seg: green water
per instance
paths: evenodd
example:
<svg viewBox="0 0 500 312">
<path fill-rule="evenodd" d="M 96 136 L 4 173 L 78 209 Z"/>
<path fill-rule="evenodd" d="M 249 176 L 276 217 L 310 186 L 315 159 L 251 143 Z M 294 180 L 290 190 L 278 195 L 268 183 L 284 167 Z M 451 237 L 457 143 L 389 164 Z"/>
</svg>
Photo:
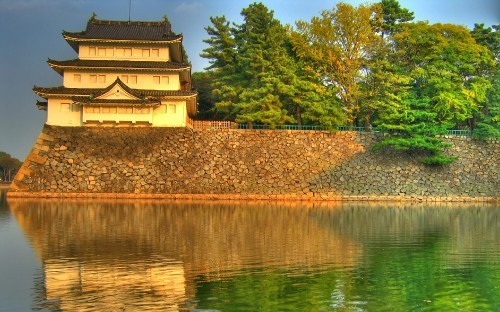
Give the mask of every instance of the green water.
<svg viewBox="0 0 500 312">
<path fill-rule="evenodd" d="M 477 204 L 434 205 L 424 204 L 312 203 L 221 202 L 10 200 L 0 203 L 0 311 L 27 311 L 32 310 L 55 311 L 500 311 L 500 206 Z"/>
</svg>

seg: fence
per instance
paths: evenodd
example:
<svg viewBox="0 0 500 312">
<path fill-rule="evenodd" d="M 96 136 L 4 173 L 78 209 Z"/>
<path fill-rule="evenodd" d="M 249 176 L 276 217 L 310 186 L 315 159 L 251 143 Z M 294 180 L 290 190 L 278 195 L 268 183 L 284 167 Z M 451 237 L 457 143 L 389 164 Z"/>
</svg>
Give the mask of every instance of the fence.
<svg viewBox="0 0 500 312">
<path fill-rule="evenodd" d="M 238 129 L 238 124 L 234 122 L 228 121 L 203 121 L 188 119 L 187 124 L 187 125 L 193 129 L 200 130 L 209 129 L 213 130 L 218 129 Z"/>
<path fill-rule="evenodd" d="M 365 132 L 365 127 L 343 126 L 338 126 L 332 127 L 309 125 L 278 125 L 274 126 L 259 124 L 241 124 L 229 121 L 203 121 L 188 119 L 187 125 L 194 129 L 200 130 L 231 129 L 263 130 L 303 130 L 330 131 L 334 130 L 339 131 L 346 131 Z M 448 130 L 445 135 L 452 136 L 461 136 L 472 137 L 474 132 L 470 130 Z"/>
</svg>

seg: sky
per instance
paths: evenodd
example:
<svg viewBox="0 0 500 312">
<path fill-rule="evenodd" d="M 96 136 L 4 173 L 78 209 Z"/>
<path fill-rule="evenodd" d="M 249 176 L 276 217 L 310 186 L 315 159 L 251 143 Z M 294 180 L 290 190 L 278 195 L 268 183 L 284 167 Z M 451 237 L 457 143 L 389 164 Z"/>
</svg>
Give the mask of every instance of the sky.
<svg viewBox="0 0 500 312">
<path fill-rule="evenodd" d="M 130 20 L 151 21 L 161 20 L 166 14 L 172 24 L 173 31 L 184 35 L 183 43 L 192 64 L 192 72 L 201 71 L 208 66 L 208 61 L 198 56 L 207 45 L 202 41 L 208 37 L 204 28 L 210 25 L 210 16 L 225 16 L 229 21 L 241 23 L 241 10 L 256 1 L 212 0 L 0 0 L 0 149 L 23 161 L 30 151 L 46 120 L 46 112 L 37 110 L 35 103 L 40 99 L 32 91 L 33 86 L 50 87 L 62 85 L 62 77 L 50 68 L 46 62 L 48 58 L 59 60 L 75 59 L 77 55 L 62 37 L 62 31 L 83 31 L 90 16 L 95 12 L 98 19 L 121 20 Z M 433 23 L 452 23 L 462 25 L 472 29 L 475 23 L 483 23 L 487 26 L 500 23 L 500 0 L 399 0 L 400 5 L 415 13 L 415 20 Z M 308 21 L 323 10 L 332 9 L 338 1 L 330 0 L 263 0 L 263 2 L 283 24 L 293 24 L 298 20 Z M 351 0 L 343 0 L 355 6 L 368 1 Z"/>
</svg>

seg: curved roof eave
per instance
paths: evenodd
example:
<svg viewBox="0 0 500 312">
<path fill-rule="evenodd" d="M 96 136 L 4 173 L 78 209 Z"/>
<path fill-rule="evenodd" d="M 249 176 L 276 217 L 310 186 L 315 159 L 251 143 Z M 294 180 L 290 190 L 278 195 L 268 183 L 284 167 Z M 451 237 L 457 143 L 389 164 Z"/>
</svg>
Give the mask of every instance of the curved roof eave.
<svg viewBox="0 0 500 312">
<path fill-rule="evenodd" d="M 87 60 L 76 59 L 67 61 L 59 61 L 48 59 L 47 63 L 52 68 L 62 75 L 64 69 L 81 69 L 124 70 L 158 71 L 167 71 L 171 72 L 186 71 L 191 71 L 191 64 L 183 64 L 168 62 L 150 61 L 152 62 L 144 61 L 115 61 Z"/>
</svg>

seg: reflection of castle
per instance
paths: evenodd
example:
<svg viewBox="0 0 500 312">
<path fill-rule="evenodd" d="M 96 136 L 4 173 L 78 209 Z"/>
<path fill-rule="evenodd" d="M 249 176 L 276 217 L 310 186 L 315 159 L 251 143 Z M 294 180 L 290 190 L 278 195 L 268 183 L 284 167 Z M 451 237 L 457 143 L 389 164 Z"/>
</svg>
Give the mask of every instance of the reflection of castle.
<svg viewBox="0 0 500 312">
<path fill-rule="evenodd" d="M 341 238 L 327 226 L 321 225 L 308 209 L 282 205 L 275 206 L 263 205 L 236 207 L 237 203 L 187 204 L 156 202 L 97 202 L 26 201 L 19 199 L 9 200 L 11 209 L 44 265 L 45 296 L 49 302 L 58 302 L 58 309 L 73 310 L 76 304 L 82 308 L 86 304 L 104 310 L 134 309 L 141 306 L 173 311 L 194 301 L 197 277 L 203 276 L 204 280 L 216 280 L 228 278 L 249 268 L 264 268 L 275 267 L 291 271 L 297 268 L 305 270 L 326 266 L 353 267 L 361 249 L 349 241 Z"/>
<path fill-rule="evenodd" d="M 185 302 L 185 281 L 182 263 L 128 263 L 114 264 L 97 262 L 83 263 L 75 260 L 57 259 L 52 259 L 44 262 L 45 283 L 45 290 L 47 301 L 59 301 L 59 308 L 64 311 L 88 310 L 89 309 L 105 311 L 118 311 L 124 309 L 131 300 L 135 306 L 149 307 L 153 306 L 160 307 L 162 311 L 178 311 L 181 303 Z M 131 294 L 135 297 L 132 301 Z"/>
</svg>

